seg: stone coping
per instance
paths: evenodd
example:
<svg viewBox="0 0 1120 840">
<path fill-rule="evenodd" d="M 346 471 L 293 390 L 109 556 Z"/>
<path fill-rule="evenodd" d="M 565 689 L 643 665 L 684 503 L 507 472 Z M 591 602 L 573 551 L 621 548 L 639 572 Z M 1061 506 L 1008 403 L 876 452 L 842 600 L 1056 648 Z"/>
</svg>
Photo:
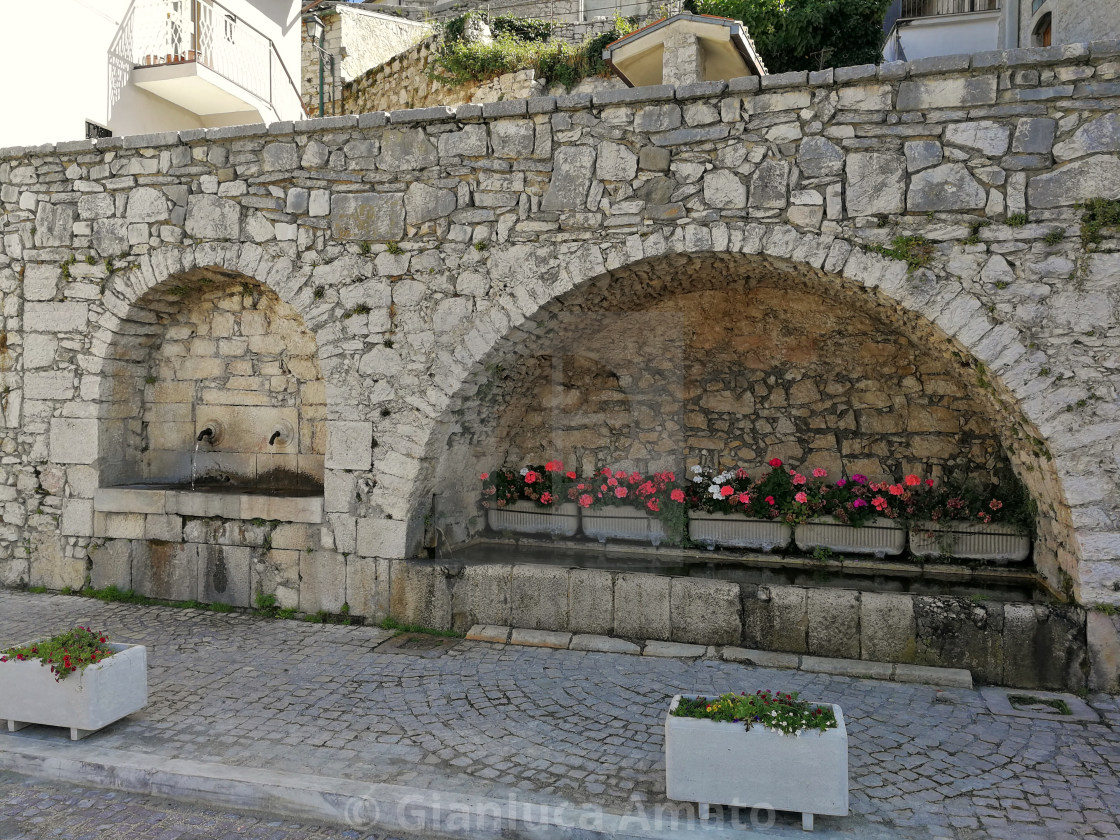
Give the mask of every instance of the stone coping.
<svg viewBox="0 0 1120 840">
<path fill-rule="evenodd" d="M 257 519 L 319 524 L 323 522 L 324 500 L 322 496 L 297 496 L 287 497 L 248 493 L 228 493 L 196 492 L 188 490 L 150 489 L 133 487 L 98 488 L 94 497 L 94 511 L 98 513 L 115 513 L 157 515 L 175 514 L 188 516 L 248 520 Z"/>
<path fill-rule="evenodd" d="M 684 658 L 716 660 L 770 668 L 781 668 L 849 677 L 875 679 L 906 683 L 914 683 L 971 689 L 973 685 L 971 672 L 965 669 L 945 668 L 900 663 L 878 662 L 814 656 L 780 652 L 751 650 L 732 646 L 710 646 L 649 640 L 632 641 L 607 636 L 527 629 L 493 625 L 474 625 L 467 634 L 467 640 L 493 643 L 606 653 L 617 653 L 667 658 Z M 1019 692 L 1037 696 L 1051 696 L 1046 692 L 1023 689 Z"/>
<path fill-rule="evenodd" d="M 456 120 L 501 118 L 529 113 L 548 113 L 559 110 L 582 110 L 597 106 L 623 105 L 643 102 L 690 99 L 727 93 L 737 95 L 793 88 L 828 87 L 845 83 L 894 82 L 905 79 L 975 71 L 998 71 L 1120 57 L 1120 40 L 1104 40 L 1095 42 L 934 57 L 907 62 L 891 62 L 829 69 L 815 72 L 804 71 L 733 79 L 728 82 L 653 86 L 553 97 L 537 97 L 527 100 L 506 100 L 482 105 L 466 104 L 326 117 L 295 122 L 287 121 L 100 138 L 0 148 L 0 160 L 24 157 L 28 155 L 161 147 L 263 135 L 274 136 L 332 130 Z"/>
</svg>

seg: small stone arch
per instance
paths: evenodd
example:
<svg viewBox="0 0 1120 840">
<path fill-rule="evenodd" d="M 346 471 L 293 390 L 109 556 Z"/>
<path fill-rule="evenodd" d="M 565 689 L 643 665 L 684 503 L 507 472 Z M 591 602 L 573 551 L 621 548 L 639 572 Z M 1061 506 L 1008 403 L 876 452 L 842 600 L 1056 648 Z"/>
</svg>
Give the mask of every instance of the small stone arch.
<svg viewBox="0 0 1120 840">
<path fill-rule="evenodd" d="M 761 276 L 773 284 L 808 284 L 831 295 L 837 306 L 869 306 L 961 371 L 999 429 L 1011 467 L 1026 484 L 1039 505 L 1036 564 L 1053 586 L 1069 591 L 1077 576 L 1077 543 L 1063 487 L 1065 479 L 1050 456 L 1048 439 L 1038 429 L 1047 416 L 1032 382 L 1042 354 L 1029 349 L 1012 327 L 995 322 L 969 286 L 970 281 L 933 268 L 913 269 L 903 261 L 864 250 L 834 236 L 802 232 L 790 226 L 721 222 L 708 225 L 692 224 L 631 237 L 621 244 L 584 244 L 534 276 L 519 275 L 516 267 L 529 259 L 522 244 L 494 250 L 489 265 L 493 296 L 488 311 L 482 308 L 457 357 L 472 360 L 462 364 L 460 386 L 449 394 L 430 432 L 415 484 L 418 499 L 438 488 L 446 493 L 450 476 L 475 476 L 482 462 L 476 448 L 447 446 L 464 429 L 464 408 L 493 388 L 494 371 L 507 360 L 528 357 L 541 350 L 532 343 L 542 335 L 548 340 L 547 324 L 569 312 L 585 313 L 607 305 L 635 312 L 651 300 L 685 291 L 747 286 Z M 644 294 L 617 295 L 618 278 L 625 274 L 641 278 Z M 464 482 L 455 501 L 442 503 L 463 517 L 472 488 Z"/>
<path fill-rule="evenodd" d="M 95 327 L 94 355 L 100 374 L 97 470 L 101 487 L 133 483 L 175 483 L 219 477 L 249 485 L 322 487 L 327 446 L 327 399 L 317 335 L 309 329 L 298 297 L 290 304 L 270 285 L 245 272 L 235 247 L 203 246 L 193 249 L 161 249 L 144 260 L 140 270 L 113 276 L 106 287 L 106 314 Z M 254 264 L 259 275 L 271 276 L 276 263 L 258 256 Z M 214 426 L 206 448 L 195 444 L 200 428 Z"/>
</svg>

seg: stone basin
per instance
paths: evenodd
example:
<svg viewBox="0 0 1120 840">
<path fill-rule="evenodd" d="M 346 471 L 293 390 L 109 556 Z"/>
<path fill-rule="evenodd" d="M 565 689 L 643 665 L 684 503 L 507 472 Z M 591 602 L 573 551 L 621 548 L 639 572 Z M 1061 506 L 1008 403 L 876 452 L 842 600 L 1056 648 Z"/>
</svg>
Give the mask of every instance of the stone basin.
<svg viewBox="0 0 1120 840">
<path fill-rule="evenodd" d="M 313 486 L 286 486 L 264 487 L 250 484 L 200 483 L 193 487 L 187 483 L 140 483 L 97 489 L 94 499 L 94 511 L 103 513 L 176 514 L 186 516 L 249 520 L 258 519 L 305 523 L 323 523 L 323 489 Z"/>
</svg>

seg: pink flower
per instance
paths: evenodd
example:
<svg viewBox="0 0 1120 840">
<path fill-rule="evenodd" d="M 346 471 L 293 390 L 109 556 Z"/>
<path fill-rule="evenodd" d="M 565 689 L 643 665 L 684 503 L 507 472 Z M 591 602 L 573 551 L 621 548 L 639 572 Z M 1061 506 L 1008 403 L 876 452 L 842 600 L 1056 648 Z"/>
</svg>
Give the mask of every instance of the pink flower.
<svg viewBox="0 0 1120 840">
<path fill-rule="evenodd" d="M 723 485 L 720 489 L 721 496 L 725 498 L 730 496 L 734 493 L 734 489 L 729 485 Z"/>
<path fill-rule="evenodd" d="M 592 500 L 592 496 L 586 493 L 581 495 L 578 499 L 578 503 L 581 507 L 586 508 L 590 507 Z"/>
<path fill-rule="evenodd" d="M 808 501 L 808 495 L 804 492 L 798 492 L 794 497 L 795 501 L 799 503 L 804 504 Z"/>
<path fill-rule="evenodd" d="M 612 472 L 610 468 L 604 468 L 601 470 L 601 474 L 607 477 L 608 477 L 612 476 Z"/>
<path fill-rule="evenodd" d="M 906 486 L 910 487 L 919 485 L 922 481 L 916 475 L 910 474 L 904 477 L 904 482 Z"/>
<path fill-rule="evenodd" d="M 839 488 L 843 488 L 847 483 L 846 479 L 842 478 L 836 481 L 836 486 Z"/>
<path fill-rule="evenodd" d="M 822 478 L 827 476 L 827 472 L 824 468 L 813 468 L 812 474 L 814 478 Z"/>
<path fill-rule="evenodd" d="M 934 485 L 934 480 L 932 479 L 926 479 L 925 483 L 927 487 L 933 487 Z"/>
<path fill-rule="evenodd" d="M 764 499 L 768 504 L 772 506 L 775 504 L 775 500 L 773 496 L 768 496 Z"/>
<path fill-rule="evenodd" d="M 552 493 L 546 492 L 541 495 L 540 500 L 541 503 L 546 505 L 552 503 L 553 498 Z"/>
<path fill-rule="evenodd" d="M 857 498 L 852 503 L 853 508 L 860 508 L 865 507 L 869 504 L 865 499 Z"/>
<path fill-rule="evenodd" d="M 577 479 L 577 474 L 573 471 L 569 471 L 565 474 L 568 479 L 573 480 Z"/>
<path fill-rule="evenodd" d="M 804 485 L 807 481 L 806 477 L 800 474 L 795 473 L 793 474 L 792 483 L 795 485 Z"/>
<path fill-rule="evenodd" d="M 647 507 L 650 511 L 655 512 L 659 512 L 659 507 L 657 499 L 653 498 L 647 502 Z"/>
<path fill-rule="evenodd" d="M 877 509 L 875 510 L 883 511 L 888 505 L 887 501 L 881 496 L 876 496 L 872 501 L 872 505 Z"/>
<path fill-rule="evenodd" d="M 614 487 L 618 486 L 618 480 L 613 477 L 608 479 L 607 485 Z"/>
<path fill-rule="evenodd" d="M 685 501 L 685 495 L 682 489 L 678 488 L 674 488 L 670 493 L 670 497 L 673 502 L 682 503 Z"/>
<path fill-rule="evenodd" d="M 548 472 L 559 472 L 562 470 L 563 466 L 562 462 L 558 460 L 553 460 L 555 461 L 550 461 L 546 464 L 545 469 Z"/>
<path fill-rule="evenodd" d="M 901 496 L 904 492 L 904 488 L 899 484 L 891 484 L 888 489 L 890 494 L 896 496 Z"/>
<path fill-rule="evenodd" d="M 525 474 L 524 479 L 526 484 L 533 484 L 538 480 L 539 476 L 535 471 L 530 470 Z"/>
<path fill-rule="evenodd" d="M 746 505 L 750 503 L 750 496 L 744 492 L 739 494 L 738 500 L 741 504 Z"/>
<path fill-rule="evenodd" d="M 480 476 L 480 480 L 484 481 L 488 479 L 490 473 L 486 472 L 482 472 Z"/>
<path fill-rule="evenodd" d="M 851 478 L 852 481 L 858 484 L 862 485 L 867 483 L 867 477 L 861 474 L 854 474 Z"/>
<path fill-rule="evenodd" d="M 772 468 L 776 468 L 782 466 L 782 461 L 777 458 L 772 458 L 768 463 Z"/>
<path fill-rule="evenodd" d="M 629 477 L 630 484 L 635 484 L 639 483 L 642 479 L 641 474 L 637 472 L 632 472 Z"/>
<path fill-rule="evenodd" d="M 994 511 L 1001 509 L 1003 505 L 1003 503 L 996 499 L 992 499 L 989 503 L 989 508 Z"/>
<path fill-rule="evenodd" d="M 618 498 L 624 498 L 627 496 L 628 492 L 627 488 L 619 486 L 615 488 L 614 495 Z"/>
</svg>

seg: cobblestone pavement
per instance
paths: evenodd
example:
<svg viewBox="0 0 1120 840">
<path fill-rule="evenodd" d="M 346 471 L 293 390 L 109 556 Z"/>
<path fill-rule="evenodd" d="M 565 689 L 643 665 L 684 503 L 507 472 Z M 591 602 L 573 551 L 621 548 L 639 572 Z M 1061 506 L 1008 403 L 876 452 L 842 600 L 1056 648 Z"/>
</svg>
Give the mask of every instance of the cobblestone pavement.
<svg viewBox="0 0 1120 840">
<path fill-rule="evenodd" d="M 258 816 L 221 812 L 156 798 L 57 784 L 31 779 L 12 773 L 0 772 L 0 840 L 226 840 L 231 837 L 252 840 L 384 840 L 384 836 L 335 827 L 310 826 Z"/>
<path fill-rule="evenodd" d="M 899 837 L 1089 838 L 1120 837 L 1120 744 L 1118 699 L 1102 695 L 1089 698 L 1103 722 L 1086 724 L 998 716 L 989 712 L 979 692 L 750 667 L 717 661 L 691 661 L 494 645 L 464 641 L 435 658 L 373 651 L 390 634 L 377 628 L 328 626 L 173 608 L 107 604 L 83 598 L 0 592 L 0 645 L 9 645 L 84 622 L 109 632 L 114 639 L 148 645 L 150 705 L 95 736 L 97 747 L 490 796 L 601 804 L 621 811 L 664 802 L 663 721 L 668 698 L 677 693 L 781 688 L 842 705 L 848 725 L 852 815 L 844 819 L 818 817 L 818 826 L 854 836 L 877 827 Z M 13 736 L 49 737 L 66 738 L 64 731 L 33 727 Z M 799 821 L 781 814 L 776 829 L 792 832 Z"/>
</svg>

